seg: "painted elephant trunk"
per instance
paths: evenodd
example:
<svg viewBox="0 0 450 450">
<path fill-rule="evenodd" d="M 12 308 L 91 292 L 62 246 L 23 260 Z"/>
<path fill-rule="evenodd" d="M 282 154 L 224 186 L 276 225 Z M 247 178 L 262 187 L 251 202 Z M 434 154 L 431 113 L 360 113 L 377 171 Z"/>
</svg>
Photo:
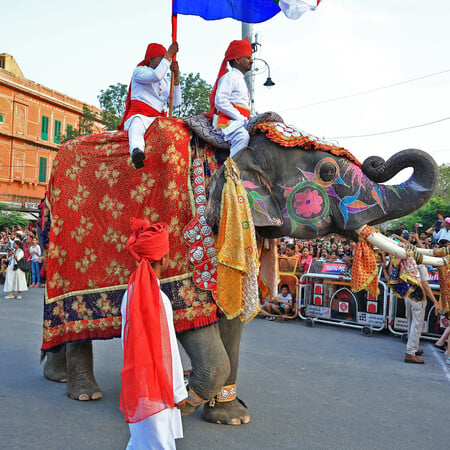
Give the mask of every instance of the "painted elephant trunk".
<svg viewBox="0 0 450 450">
<path fill-rule="evenodd" d="M 423 151 L 416 149 L 409 149 L 398 152 L 386 161 L 382 158 L 377 156 L 370 157 L 365 160 L 362 168 L 364 173 L 373 181 L 377 183 L 383 183 L 390 179 L 402 170 L 406 168 L 413 168 L 413 172 L 410 178 L 404 182 L 398 185 L 379 185 L 384 209 L 387 213 L 370 223 L 373 224 L 381 223 L 388 220 L 404 216 L 416 210 L 422 206 L 430 199 L 434 192 L 437 185 L 438 177 L 438 167 L 433 158 L 428 154 Z"/>
</svg>

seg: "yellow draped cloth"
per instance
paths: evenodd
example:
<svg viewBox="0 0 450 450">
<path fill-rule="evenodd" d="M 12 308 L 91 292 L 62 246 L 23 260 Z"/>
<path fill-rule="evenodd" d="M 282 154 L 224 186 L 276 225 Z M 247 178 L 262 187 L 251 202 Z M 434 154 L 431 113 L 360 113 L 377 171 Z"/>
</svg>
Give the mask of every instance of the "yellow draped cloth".
<svg viewBox="0 0 450 450">
<path fill-rule="evenodd" d="M 241 182 L 239 170 L 232 158 L 228 158 L 224 163 L 225 183 L 222 194 L 220 223 L 217 244 L 218 251 L 217 258 L 218 262 L 217 273 L 217 304 L 229 320 L 239 316 L 242 322 L 249 322 L 258 314 L 260 307 L 258 292 L 258 283 L 259 261 L 254 227 L 246 192 Z"/>
</svg>

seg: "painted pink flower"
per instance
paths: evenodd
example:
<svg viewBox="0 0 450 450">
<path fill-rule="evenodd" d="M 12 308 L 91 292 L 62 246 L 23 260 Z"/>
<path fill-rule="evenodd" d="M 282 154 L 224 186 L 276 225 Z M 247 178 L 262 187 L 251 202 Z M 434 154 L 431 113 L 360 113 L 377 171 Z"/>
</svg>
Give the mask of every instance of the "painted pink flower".
<svg viewBox="0 0 450 450">
<path fill-rule="evenodd" d="M 306 189 L 304 192 L 300 192 L 295 195 L 295 201 L 294 205 L 296 212 L 299 216 L 309 217 L 313 214 L 318 214 L 321 210 L 321 206 L 323 202 L 323 198 L 319 195 L 317 190 Z"/>
</svg>

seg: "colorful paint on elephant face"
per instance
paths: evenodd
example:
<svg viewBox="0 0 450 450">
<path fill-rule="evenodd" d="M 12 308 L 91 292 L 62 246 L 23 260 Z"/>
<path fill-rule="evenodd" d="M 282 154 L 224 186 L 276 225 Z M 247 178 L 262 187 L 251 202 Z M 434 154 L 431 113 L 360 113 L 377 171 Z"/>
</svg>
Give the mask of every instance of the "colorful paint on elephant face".
<svg viewBox="0 0 450 450">
<path fill-rule="evenodd" d="M 328 196 L 324 189 L 316 183 L 310 181 L 306 181 L 296 185 L 295 187 L 289 190 L 287 202 L 287 211 L 291 220 L 302 225 L 314 225 L 319 223 L 322 218 L 326 216 L 329 210 L 329 203 Z"/>
<path fill-rule="evenodd" d="M 283 212 L 284 217 L 289 218 L 292 225 L 292 232 L 295 233 L 300 225 L 307 225 L 316 230 L 320 228 L 321 222 L 329 213 L 331 197 L 337 200 L 337 210 L 341 213 L 344 225 L 348 222 L 350 215 L 360 213 L 374 206 L 379 206 L 383 211 L 382 196 L 379 188 L 368 179 L 359 167 L 351 163 L 345 164 L 346 168 L 344 175 L 347 183 L 341 178 L 339 165 L 333 158 L 327 157 L 319 161 L 311 173 L 298 168 L 304 180 L 292 187 L 282 186 L 287 198 L 286 207 Z M 364 193 L 364 198 L 374 199 L 373 203 L 368 203 L 362 199 Z M 345 190 L 340 190 L 340 196 L 336 191 L 340 184 Z M 342 195 L 345 191 L 350 195 Z"/>
</svg>

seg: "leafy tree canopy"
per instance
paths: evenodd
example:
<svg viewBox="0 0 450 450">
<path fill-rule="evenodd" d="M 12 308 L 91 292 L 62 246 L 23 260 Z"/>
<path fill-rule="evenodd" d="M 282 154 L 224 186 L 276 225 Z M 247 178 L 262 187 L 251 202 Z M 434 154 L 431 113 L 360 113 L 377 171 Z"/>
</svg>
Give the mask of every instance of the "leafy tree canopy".
<svg viewBox="0 0 450 450">
<path fill-rule="evenodd" d="M 0 203 L 0 228 L 7 228 L 11 230 L 13 229 L 13 227 L 18 225 L 24 227 L 28 225 L 29 221 L 23 217 L 22 213 L 14 211 L 10 211 L 8 205 L 4 203 Z"/>
<path fill-rule="evenodd" d="M 125 111 L 125 103 L 127 95 L 128 87 L 126 84 L 118 83 L 115 85 L 111 85 L 105 90 L 101 90 L 97 98 L 103 111 L 103 122 L 108 130 L 111 131 L 115 130 L 120 123 Z"/>
<path fill-rule="evenodd" d="M 180 81 L 183 97 L 183 103 L 178 107 L 174 108 L 174 116 L 183 117 L 200 114 L 209 111 L 210 107 L 209 102 L 209 97 L 212 87 L 206 81 L 201 78 L 199 72 L 195 75 L 190 72 L 187 76 L 183 75 L 180 76 Z"/>
</svg>

